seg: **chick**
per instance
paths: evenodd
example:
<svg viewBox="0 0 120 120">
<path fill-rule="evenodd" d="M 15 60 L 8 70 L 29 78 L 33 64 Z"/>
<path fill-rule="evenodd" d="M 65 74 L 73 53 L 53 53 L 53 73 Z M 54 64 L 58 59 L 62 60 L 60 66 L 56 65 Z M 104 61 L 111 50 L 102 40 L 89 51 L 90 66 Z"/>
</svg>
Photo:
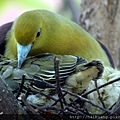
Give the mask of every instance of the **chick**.
<svg viewBox="0 0 120 120">
<path fill-rule="evenodd" d="M 97 85 L 98 87 L 107 83 L 111 82 L 110 84 L 103 87 L 99 89 L 100 96 L 102 101 L 103 101 L 103 103 L 100 101 L 99 96 L 97 91 L 91 92 L 91 93 L 87 95 L 88 96 L 86 97 L 94 103 L 108 110 L 108 109 L 113 110 L 115 106 L 115 104 L 117 101 L 119 97 L 120 89 L 120 72 L 119 70 L 108 67 L 105 67 L 104 70 L 103 74 L 101 78 L 97 80 Z M 101 114 L 105 113 L 105 111 L 100 109 L 97 107 L 93 106 L 90 104 L 86 102 L 85 105 L 85 107 L 90 113 L 95 114 Z M 88 86 L 86 90 L 86 92 L 88 92 L 93 89 L 97 87 L 95 87 L 95 82 L 93 81 L 91 81 Z M 114 81 L 115 79 L 116 81 L 116 82 Z M 117 79 L 119 80 L 116 80 Z"/>
</svg>

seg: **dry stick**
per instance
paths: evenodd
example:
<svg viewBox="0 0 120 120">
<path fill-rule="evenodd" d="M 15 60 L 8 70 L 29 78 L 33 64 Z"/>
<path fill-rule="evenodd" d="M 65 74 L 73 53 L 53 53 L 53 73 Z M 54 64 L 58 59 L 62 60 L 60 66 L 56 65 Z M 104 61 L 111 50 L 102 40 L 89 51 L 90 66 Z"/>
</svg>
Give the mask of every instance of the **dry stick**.
<svg viewBox="0 0 120 120">
<path fill-rule="evenodd" d="M 103 107 L 106 108 L 106 107 L 101 97 L 98 87 L 97 83 L 97 79 L 94 79 L 94 81 L 97 93 L 98 93 L 98 97 Z"/>
<path fill-rule="evenodd" d="M 113 110 L 111 109 L 116 105 L 117 101 L 114 103 L 113 104 L 109 109 L 109 110 Z M 119 101 L 119 100 L 118 99 L 118 101 Z"/>
<path fill-rule="evenodd" d="M 22 81 L 20 85 L 19 89 L 17 93 L 16 98 L 18 98 L 21 92 L 24 85 L 25 79 L 25 73 L 22 77 Z"/>
<path fill-rule="evenodd" d="M 39 113 L 37 113 L 34 109 L 26 100 L 26 99 L 25 95 L 22 95 L 21 98 L 23 102 L 30 111 L 34 114 L 35 114 L 36 117 L 40 120 L 46 120 L 46 119 L 42 117 Z"/>
<path fill-rule="evenodd" d="M 98 107 L 98 108 L 103 110 L 109 113 L 110 113 L 110 111 L 105 109 L 106 108 L 102 108 L 101 106 L 95 104 L 89 100 L 84 98 L 84 97 L 81 96 L 77 94 L 73 93 L 70 92 L 61 88 L 62 91 L 65 92 L 66 92 L 71 95 L 82 100 L 91 104 L 96 107 Z M 52 84 L 47 82 L 48 81 L 42 81 L 47 84 L 48 84 L 48 86 L 55 88 L 57 87 L 53 85 Z M 36 80 L 38 79 L 35 79 L 35 81 L 40 81 L 38 80 L 40 79 Z M 96 89 L 93 89 L 94 92 Z M 35 77 L 37 78 L 39 77 Z M 116 81 L 118 81 L 117 79 Z M 102 86 L 104 86 L 103 84 Z M 111 81 L 110 80 L 110 82 L 111 82 Z M 100 87 L 101 89 L 101 86 Z M 99 87 L 98 88 L 99 90 Z"/>
<path fill-rule="evenodd" d="M 63 97 L 60 84 L 59 71 L 59 59 L 55 57 L 54 59 L 54 63 L 55 75 L 57 88 L 58 97 L 60 98 L 62 95 Z M 62 99 L 58 100 L 60 101 L 61 108 L 64 108 L 63 104 Z"/>
<path fill-rule="evenodd" d="M 30 104 L 37 109 L 37 110 L 41 112 L 41 111 L 44 112 L 47 110 L 55 110 L 64 112 L 64 110 L 60 108 L 52 106 L 43 106 L 41 107 L 36 105 Z"/>
<path fill-rule="evenodd" d="M 48 86 L 56 89 L 57 87 L 57 86 L 50 83 L 44 80 L 41 80 L 38 76 L 34 75 L 35 78 L 37 78 L 33 80 L 36 81 L 40 81 L 48 85 Z M 32 79 L 28 79 L 26 80 L 30 80 Z"/>
<path fill-rule="evenodd" d="M 59 99 L 61 99 L 67 94 L 69 93 L 66 92 L 62 95 L 64 96 L 62 96 L 57 100 L 55 100 L 55 99 L 50 97 L 51 96 L 46 96 L 49 97 L 54 100 L 55 102 L 54 104 L 49 107 L 40 107 L 42 108 L 35 106 L 37 109 L 44 111 L 42 110 L 44 109 L 49 109 L 53 110 L 53 109 L 58 111 L 65 112 L 65 110 L 63 109 L 57 109 L 53 107 L 58 101 L 59 103 Z M 30 89 L 36 92 L 39 92 L 39 91 L 35 89 L 30 86 Z M 82 111 L 79 110 L 78 112 L 82 114 L 83 114 Z M 70 108 L 68 107 L 64 109 Z M 33 106 L 35 105 L 31 105 Z M 75 109 L 74 107 L 73 109 Z M 42 93 L 40 93 L 40 94 L 41 94 Z"/>
<path fill-rule="evenodd" d="M 93 115 L 93 114 L 88 112 L 87 110 L 86 112 L 84 108 L 84 110 L 80 108 L 77 108 L 77 110 L 81 112 L 85 115 Z"/>
<path fill-rule="evenodd" d="M 47 112 L 45 111 L 50 110 L 51 113 L 51 109 L 53 111 L 57 111 L 57 115 L 58 113 L 58 111 L 64 113 L 66 113 L 70 115 L 71 114 L 76 114 L 74 112 L 70 111 L 69 111 L 66 109 L 62 109 L 57 107 L 49 106 L 42 107 L 34 105 L 31 106 L 36 107 L 37 110 L 41 112 L 42 111 L 43 112 Z M 63 115 L 63 117 L 64 117 L 64 116 Z"/>
<path fill-rule="evenodd" d="M 119 81 L 120 79 L 120 78 L 116 78 L 118 79 L 113 80 L 102 85 L 98 87 L 97 88 L 99 89 L 113 83 Z M 97 90 L 98 89 L 95 88 L 91 90 L 82 94 L 81 96 L 86 96 L 91 93 Z"/>
<path fill-rule="evenodd" d="M 61 109 L 57 107 L 50 106 L 46 106 L 42 107 L 38 106 L 32 104 L 32 106 L 36 108 L 37 110 L 41 112 L 42 111 L 43 112 L 47 110 L 54 110 L 58 112 L 58 111 L 69 114 L 75 114 L 75 112 L 78 116 L 78 114 L 81 115 L 79 114 L 84 115 L 86 114 L 84 113 L 82 113 L 84 112 L 79 109 L 77 109 L 79 111 L 76 111 L 76 110 L 74 107 L 72 111 L 72 108 L 67 106 L 65 109 Z"/>
<path fill-rule="evenodd" d="M 28 86 L 27 91 L 25 94 L 26 99 L 27 98 L 29 94 L 30 90 L 30 87 L 29 88 Z M 29 86 L 30 86 L 32 87 L 34 83 L 34 81 L 32 80 Z"/>
<path fill-rule="evenodd" d="M 49 110 L 51 110 L 49 111 L 53 110 L 57 111 L 58 113 L 58 111 L 69 114 L 75 114 L 75 112 L 71 110 L 69 112 L 68 109 L 70 108 L 66 109 L 68 108 L 62 109 L 61 109 L 57 107 L 49 106 L 45 107 L 41 107 L 33 105 L 32 106 L 36 107 L 37 110 L 40 111 L 38 110 L 42 111 L 46 110 L 44 111 Z"/>
<path fill-rule="evenodd" d="M 37 76 L 33 76 L 35 77 L 38 78 L 33 80 L 36 81 L 41 81 L 48 85 L 49 86 L 56 89 L 58 87 L 56 86 L 55 86 L 52 84 L 46 81 L 40 80 Z M 56 102 L 52 104 L 54 105 L 50 105 L 52 106 L 56 105 L 60 100 L 61 99 L 65 98 L 63 97 L 68 93 L 66 92 L 57 100 L 53 100 Z M 30 88 L 34 91 L 38 92 L 42 93 L 41 92 L 36 90 L 37 89 Z M 64 103 L 67 104 L 67 103 L 64 99 Z M 32 80 L 34 79 L 25 79 L 28 80 Z M 50 98 L 53 99 L 55 98 Z M 49 96 L 48 95 L 48 97 L 49 97 Z"/>
<path fill-rule="evenodd" d="M 60 98 L 54 102 L 51 106 L 55 106 L 60 100 L 61 99 L 62 99 L 69 93 L 65 92 L 62 96 L 58 97 Z M 64 100 L 66 106 L 67 103 L 66 100 L 65 102 Z"/>
<path fill-rule="evenodd" d="M 42 111 L 46 110 L 44 111 L 49 110 L 56 110 L 58 113 L 58 111 L 66 113 L 70 113 L 69 112 L 73 114 L 77 113 L 76 114 L 78 115 L 83 114 L 81 115 L 85 115 L 80 111 L 77 112 L 75 108 L 71 109 L 73 108 L 67 106 L 65 109 L 61 109 L 57 107 L 50 106 L 44 107 L 40 107 L 35 105 L 31 105 L 35 107 L 36 107 L 37 110 L 40 111 L 38 110 Z"/>
<path fill-rule="evenodd" d="M 85 110 L 85 109 L 78 105 L 80 103 L 77 103 L 74 101 L 71 102 L 73 108 L 81 112 L 86 115 L 92 115 L 92 114 Z M 77 99 L 78 99 L 78 98 L 77 97 Z"/>
<path fill-rule="evenodd" d="M 83 112 L 79 111 L 78 111 L 74 108 L 68 107 L 68 105 L 65 109 L 70 112 L 74 113 L 76 115 L 85 115 Z"/>
<path fill-rule="evenodd" d="M 58 100 L 50 96 L 45 94 L 42 92 L 38 90 L 33 88 L 34 87 L 29 86 L 29 87 L 31 90 L 36 92 L 40 94 L 45 96 L 46 97 L 55 101 L 56 101 Z"/>
<path fill-rule="evenodd" d="M 119 97 L 117 101 L 118 102 L 116 102 L 111 106 L 113 107 L 114 105 L 114 108 L 111 113 L 110 115 L 120 115 L 120 94 Z M 111 107 L 110 109 L 112 109 Z"/>
<path fill-rule="evenodd" d="M 105 109 L 100 106 L 95 104 L 89 100 L 84 98 L 85 97 L 81 97 L 85 95 L 91 94 L 90 93 L 97 90 L 96 89 L 96 88 L 84 94 L 82 94 L 82 96 L 81 96 L 78 95 L 65 90 L 61 88 L 61 89 L 63 92 L 67 92 L 67 93 L 72 95 L 80 99 L 82 99 L 82 100 L 91 104 L 94 106 L 98 107 L 98 108 L 103 110 L 109 113 L 110 113 L 110 111 Z M 99 89 L 114 82 L 118 81 L 120 79 L 116 79 L 116 80 L 111 81 L 105 84 L 98 87 L 98 89 Z M 52 84 L 47 82 L 48 81 L 42 81 L 45 83 L 49 86 L 55 88 L 57 87 L 53 85 Z M 37 81 L 39 81 L 39 79 L 37 76 L 36 78 L 38 78 L 38 80 L 36 79 L 34 80 Z"/>
<path fill-rule="evenodd" d="M 69 91 L 67 91 L 68 93 L 69 94 L 84 101 L 91 104 L 92 105 L 106 112 L 111 113 L 110 111 L 94 103 L 88 99 L 85 98 L 77 94 L 73 93 Z M 62 89 L 62 91 L 66 92 L 66 90 Z"/>
</svg>

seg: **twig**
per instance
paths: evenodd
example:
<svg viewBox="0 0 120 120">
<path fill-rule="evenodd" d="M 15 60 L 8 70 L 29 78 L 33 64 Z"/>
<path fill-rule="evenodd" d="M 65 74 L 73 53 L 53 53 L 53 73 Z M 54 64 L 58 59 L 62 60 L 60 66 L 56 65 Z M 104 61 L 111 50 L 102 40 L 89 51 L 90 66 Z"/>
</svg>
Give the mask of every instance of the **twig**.
<svg viewBox="0 0 120 120">
<path fill-rule="evenodd" d="M 36 113 L 35 109 L 34 110 L 34 106 L 37 106 L 35 107 L 37 109 L 37 113 L 39 112 L 39 114 L 37 114 L 38 115 L 42 113 L 40 112 L 46 112 L 46 110 L 50 110 L 50 111 L 52 114 L 51 110 L 53 110 L 55 112 L 60 114 L 60 115 L 64 113 L 67 114 L 71 113 L 77 115 L 77 114 L 82 115 L 93 115 L 88 113 L 90 112 L 86 111 L 83 107 L 77 107 L 76 104 L 78 104 L 80 106 L 79 102 L 72 101 L 68 104 L 66 100 L 65 102 L 65 96 L 68 94 L 75 97 L 77 99 L 81 101 L 87 102 L 88 103 L 104 111 L 109 115 L 114 114 L 111 110 L 105 108 L 105 106 L 100 95 L 100 93 L 99 89 L 103 87 L 118 81 L 119 79 L 120 81 L 120 78 L 116 79 L 105 84 L 98 87 L 97 82 L 96 80 L 95 85 L 96 88 L 92 90 L 82 94 L 83 95 L 78 95 L 77 93 L 73 93 L 62 88 L 60 84 L 59 73 L 59 62 L 58 58 L 57 60 L 55 59 L 54 63 L 55 71 L 56 81 L 56 85 L 54 84 L 49 83 L 48 81 L 40 80 L 39 77 L 35 76 L 36 79 L 27 79 L 33 81 L 33 82 L 32 82 L 30 84 L 27 90 L 26 96 L 25 100 L 26 100 L 27 96 L 27 93 L 28 95 L 30 90 L 40 94 L 48 98 L 49 99 L 54 101 L 54 103 L 50 106 L 45 107 L 47 106 L 40 107 L 36 105 L 33 105 L 32 105 L 29 103 L 24 103 L 25 101 L 23 103 L 25 104 L 27 108 L 31 110 L 32 109 L 33 110 L 32 113 L 36 115 Z M 33 83 L 34 82 L 36 81 L 41 81 L 47 85 L 48 86 L 52 88 L 57 89 L 58 97 L 59 98 L 55 98 L 49 95 L 47 95 L 43 92 L 34 88 L 33 85 Z M 92 92 L 94 91 L 97 91 L 99 98 L 103 106 L 102 108 L 101 106 L 94 103 L 88 99 L 87 99 L 83 96 L 86 96 Z M 61 105 L 61 108 L 54 108 L 57 106 L 55 106 L 59 101 Z M 23 79 L 26 79 L 24 78 L 23 77 L 22 80 L 21 84 L 23 84 L 19 87 L 21 88 L 21 90 L 18 90 L 21 92 L 22 88 L 22 87 L 21 86 L 25 84 Z M 30 105 L 29 106 L 27 106 L 27 104 L 28 104 Z M 63 108 L 63 104 L 65 104 L 64 106 Z M 30 106 L 32 106 L 30 107 L 32 108 L 28 107 Z M 23 99 L 21 100 L 23 101 Z"/>
<path fill-rule="evenodd" d="M 60 96 L 58 100 L 54 101 L 56 102 L 51 105 L 51 106 L 55 106 L 60 100 L 61 99 L 62 99 L 66 96 L 67 92 L 66 92 L 61 96 Z M 64 103 L 66 106 L 67 102 L 65 101 L 62 101 L 66 103 Z"/>
<path fill-rule="evenodd" d="M 36 114 L 34 115 L 38 118 L 36 119 L 42 120 L 46 120 L 46 119 L 42 117 L 39 113 L 35 111 L 33 107 L 26 101 L 26 99 L 25 95 L 22 95 L 21 98 L 23 102 L 30 111 L 34 114 Z"/>
<path fill-rule="evenodd" d="M 83 112 L 79 111 L 78 111 L 75 109 L 71 107 L 68 107 L 68 105 L 65 109 L 75 114 L 76 115 L 85 115 Z"/>
<path fill-rule="evenodd" d="M 101 97 L 98 87 L 97 83 L 97 79 L 94 79 L 94 81 L 97 93 L 98 93 L 98 97 L 103 107 L 106 108 L 106 107 Z"/>
<path fill-rule="evenodd" d="M 110 115 L 111 115 L 115 114 L 120 115 L 120 94 L 119 97 L 117 101 L 118 102 L 116 102 L 111 106 L 113 107 L 114 105 L 114 108 L 111 113 Z"/>
<path fill-rule="evenodd" d="M 57 111 L 67 114 L 72 114 L 76 113 L 74 108 L 74 110 L 73 110 L 69 107 L 64 108 L 66 109 L 57 108 L 59 107 L 50 106 L 40 107 L 35 105 L 31 105 L 37 109 L 37 111 L 38 111 L 42 112 L 40 111 L 45 112 L 48 110 L 50 110 L 50 113 L 52 109 L 52 113 L 54 110 L 57 114 L 59 112 Z M 54 113 L 53 112 L 53 114 L 54 114 Z M 78 116 L 78 113 L 77 114 Z"/>
<path fill-rule="evenodd" d="M 32 106 L 41 111 L 51 110 L 62 111 L 64 110 L 62 109 L 57 107 L 51 106 L 43 106 L 41 107 L 34 104 L 31 104 Z"/>
<path fill-rule="evenodd" d="M 33 80 L 36 81 L 40 82 L 38 81 L 40 81 L 48 85 L 48 86 L 56 89 L 57 87 L 57 86 L 50 83 L 44 80 L 41 80 L 38 76 L 34 75 L 35 78 L 37 78 Z M 32 79 L 27 79 L 30 80 Z"/>
<path fill-rule="evenodd" d="M 113 83 L 119 81 L 120 79 L 120 78 L 117 78 L 117 79 L 110 81 L 98 87 L 97 88 L 97 89 L 95 88 L 89 91 L 82 94 L 81 96 L 86 96 L 91 93 L 97 90 L 98 88 L 99 89 Z"/>
<path fill-rule="evenodd" d="M 29 88 L 28 86 L 27 91 L 25 94 L 26 99 L 27 98 L 29 94 L 30 90 L 30 87 Z M 30 86 L 32 87 L 34 83 L 34 81 L 32 80 L 29 86 Z"/>
<path fill-rule="evenodd" d="M 55 101 L 56 101 L 58 100 L 54 98 L 48 95 L 47 95 L 40 91 L 30 86 L 28 87 L 33 91 L 45 96 L 46 97 L 49 99 L 51 99 Z"/>
<path fill-rule="evenodd" d="M 116 106 L 117 107 L 120 105 L 117 105 L 117 102 L 120 100 L 117 101 L 114 103 L 113 104 L 109 109 L 109 110 L 113 110 L 111 109 Z"/>
<path fill-rule="evenodd" d="M 65 92 L 77 98 L 89 103 L 96 107 L 97 107 L 102 110 L 106 112 L 110 113 L 110 111 L 98 105 L 83 97 L 77 94 L 73 93 L 69 91 L 67 91 L 61 88 L 61 91 Z M 34 92 L 34 89 L 37 93 L 38 91 L 37 90 L 31 87 L 31 88 Z M 52 98 L 50 98 L 55 100 L 53 101 L 58 101 L 56 99 Z M 53 85 L 49 83 L 50 86 L 53 86 Z M 49 97 L 51 96 L 47 96 L 45 97 Z M 41 93 L 44 95 L 46 94 Z M 45 81 L 44 81 L 44 82 L 48 83 Z M 54 87 L 55 87 L 56 86 L 54 86 Z M 99 87 L 98 86 L 98 88 L 99 88 Z M 95 90 L 96 90 L 96 89 L 95 88 Z M 40 92 L 40 91 L 39 90 L 39 92 Z"/>
<path fill-rule="evenodd" d="M 61 96 L 63 99 L 62 95 L 63 97 L 60 84 L 59 71 L 59 59 L 55 57 L 54 59 L 54 63 L 55 75 L 57 88 L 58 97 L 60 98 Z M 64 108 L 63 104 L 62 99 L 59 99 L 61 106 L 61 108 Z"/>
<path fill-rule="evenodd" d="M 73 93 L 69 91 L 67 91 L 68 93 L 69 94 L 84 101 L 91 104 L 92 105 L 106 112 L 111 113 L 110 111 L 94 103 L 88 99 L 85 98 L 77 94 Z M 62 91 L 66 92 L 66 90 L 62 89 Z"/>
<path fill-rule="evenodd" d="M 21 92 L 24 85 L 25 79 L 25 73 L 22 77 L 22 81 L 20 85 L 19 89 L 16 95 L 16 98 L 18 98 Z"/>
<path fill-rule="evenodd" d="M 84 108 L 79 105 L 79 102 L 76 102 L 76 100 L 72 101 L 70 102 L 72 103 L 70 103 L 73 108 L 76 109 L 77 112 L 77 110 L 85 114 L 86 115 L 91 115 L 91 113 L 90 113 L 84 109 Z M 77 97 L 77 99 L 78 99 L 78 98 Z"/>
</svg>

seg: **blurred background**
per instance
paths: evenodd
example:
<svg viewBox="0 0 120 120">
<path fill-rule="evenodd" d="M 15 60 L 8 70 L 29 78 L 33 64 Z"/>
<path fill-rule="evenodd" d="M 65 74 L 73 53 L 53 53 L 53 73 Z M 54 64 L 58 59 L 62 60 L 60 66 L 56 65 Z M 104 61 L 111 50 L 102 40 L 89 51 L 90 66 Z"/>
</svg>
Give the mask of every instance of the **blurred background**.
<svg viewBox="0 0 120 120">
<path fill-rule="evenodd" d="M 80 0 L 0 0 L 0 26 L 8 22 L 13 21 L 21 14 L 26 11 L 34 9 L 46 9 L 60 14 L 78 23 L 79 19 L 79 15 L 80 15 L 79 11 L 80 7 Z"/>
</svg>

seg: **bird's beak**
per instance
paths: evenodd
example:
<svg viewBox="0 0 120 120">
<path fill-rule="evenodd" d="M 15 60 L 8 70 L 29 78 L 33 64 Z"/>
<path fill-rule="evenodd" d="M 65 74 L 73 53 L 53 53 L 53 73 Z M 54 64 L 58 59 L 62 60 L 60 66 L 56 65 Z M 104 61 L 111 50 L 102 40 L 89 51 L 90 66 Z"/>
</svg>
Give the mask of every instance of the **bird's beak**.
<svg viewBox="0 0 120 120">
<path fill-rule="evenodd" d="M 17 47 L 18 59 L 18 68 L 21 68 L 22 63 L 23 63 L 27 56 L 32 46 L 32 44 L 30 44 L 26 46 L 21 45 L 17 43 Z"/>
</svg>

